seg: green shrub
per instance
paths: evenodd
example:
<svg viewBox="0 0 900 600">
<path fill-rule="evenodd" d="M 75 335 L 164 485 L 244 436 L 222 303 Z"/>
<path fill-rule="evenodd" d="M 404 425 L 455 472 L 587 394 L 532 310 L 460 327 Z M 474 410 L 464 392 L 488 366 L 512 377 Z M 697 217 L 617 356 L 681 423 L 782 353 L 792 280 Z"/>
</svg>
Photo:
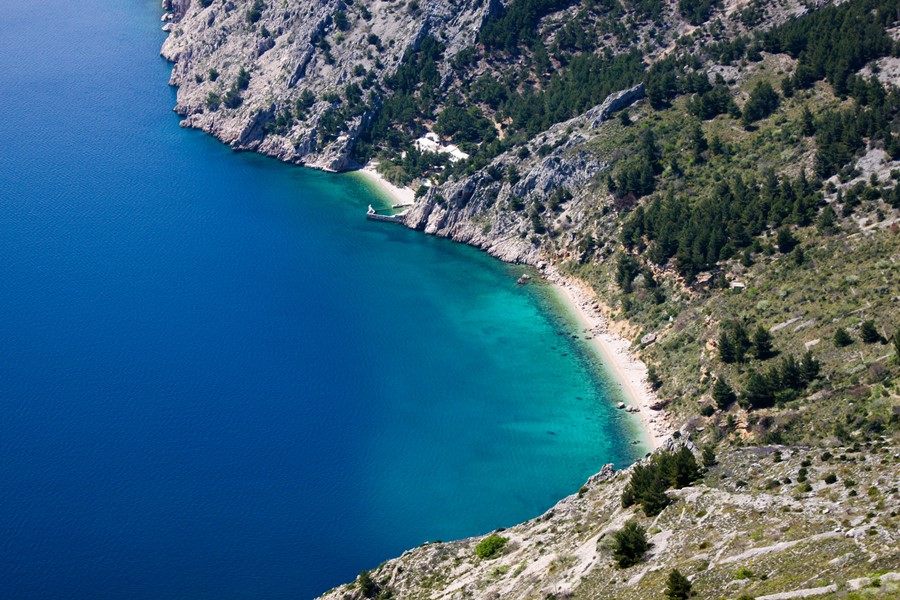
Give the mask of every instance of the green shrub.
<svg viewBox="0 0 900 600">
<path fill-rule="evenodd" d="M 674 569 L 669 575 L 665 592 L 665 595 L 668 600 L 687 600 L 693 595 L 690 582 L 678 569 Z"/>
<path fill-rule="evenodd" d="M 749 125 L 768 116 L 778 108 L 779 104 L 779 96 L 768 82 L 763 81 L 758 83 L 751 92 L 750 97 L 744 107 L 743 114 L 743 121 L 745 125 Z"/>
<path fill-rule="evenodd" d="M 214 111 L 218 109 L 221 104 L 221 97 L 216 93 L 210 91 L 205 101 L 205 105 L 208 110 Z"/>
<path fill-rule="evenodd" d="M 339 10 L 334 13 L 333 18 L 334 23 L 337 28 L 341 31 L 346 31 L 350 28 L 350 24 L 345 11 L 343 10 Z"/>
<path fill-rule="evenodd" d="M 751 570 L 746 567 L 739 567 L 735 572 L 734 577 L 739 580 L 743 580 L 751 578 L 755 574 Z"/>
<path fill-rule="evenodd" d="M 365 598 L 374 598 L 378 591 L 378 587 L 371 577 L 369 572 L 363 569 L 358 576 L 357 583 L 362 593 Z"/>
<path fill-rule="evenodd" d="M 253 24 L 260 20 L 262 11 L 265 7 L 265 4 L 260 0 L 254 0 L 254 2 L 250 9 L 248 9 L 246 14 L 246 18 L 249 23 Z"/>
<path fill-rule="evenodd" d="M 844 328 L 838 328 L 835 332 L 833 340 L 835 345 L 838 347 L 844 347 L 849 345 L 853 343 L 853 339 L 849 334 Z"/>
<path fill-rule="evenodd" d="M 717 407 L 722 410 L 726 409 L 737 400 L 735 393 L 723 377 L 719 377 L 716 381 L 713 387 L 713 399 Z"/>
<path fill-rule="evenodd" d="M 476 556 L 483 559 L 489 559 L 494 557 L 500 552 L 507 542 L 508 538 L 502 537 L 496 534 L 491 534 L 478 543 L 475 549 Z"/>
<path fill-rule="evenodd" d="M 649 548 L 649 543 L 646 536 L 646 529 L 635 520 L 629 520 L 622 529 L 616 532 L 613 537 L 613 555 L 619 567 L 624 569 L 637 564 L 643 557 L 645 553 Z"/>
<path fill-rule="evenodd" d="M 239 71 L 237 79 L 235 84 L 239 90 L 246 90 L 249 86 L 251 76 L 245 68 L 241 67 Z"/>
<path fill-rule="evenodd" d="M 860 332 L 862 341 L 867 344 L 882 342 L 882 337 L 872 320 L 868 320 L 864 322 L 863 321 Z"/>
</svg>

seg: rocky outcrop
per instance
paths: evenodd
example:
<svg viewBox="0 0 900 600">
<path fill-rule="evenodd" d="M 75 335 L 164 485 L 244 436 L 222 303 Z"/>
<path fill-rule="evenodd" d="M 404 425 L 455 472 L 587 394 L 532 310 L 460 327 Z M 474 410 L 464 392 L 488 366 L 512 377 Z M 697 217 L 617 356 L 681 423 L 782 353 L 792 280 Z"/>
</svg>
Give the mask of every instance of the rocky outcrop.
<svg viewBox="0 0 900 600">
<path fill-rule="evenodd" d="M 341 94 L 348 83 L 362 82 L 365 73 L 379 84 L 396 70 L 406 49 L 415 47 L 429 34 L 446 45 L 445 57 L 449 59 L 472 44 L 484 20 L 497 5 L 487 0 L 441 0 L 405 5 L 388 2 L 347 3 L 342 0 L 323 0 L 318 2 L 262 3 L 258 16 L 250 13 L 253 3 L 246 0 L 215 1 L 206 7 L 188 0 L 165 0 L 162 8 L 172 11 L 174 23 L 167 25 L 171 32 L 163 47 L 162 55 L 174 63 L 170 83 L 178 88 L 176 111 L 183 118 L 182 125 L 207 131 L 235 149 L 257 151 L 284 160 L 334 172 L 356 167 L 349 158 L 360 131 L 371 115 L 353 115 L 337 137 L 320 135 L 322 117 L 332 106 L 327 94 Z M 281 111 L 293 110 L 303 90 L 314 93 L 316 100 L 303 121 L 292 123 L 288 129 L 266 129 Z M 241 103 L 232 108 L 207 101 L 212 93 L 224 98 L 242 68 L 251 75 L 249 86 L 240 93 Z M 449 60 L 442 63 L 441 69 L 449 69 Z M 338 12 L 343 16 L 339 24 L 334 17 Z"/>
<path fill-rule="evenodd" d="M 591 128 L 595 128 L 608 119 L 615 113 L 627 108 L 636 102 L 643 99 L 646 94 L 644 84 L 640 83 L 632 88 L 615 93 L 606 98 L 602 104 L 590 110 L 585 116 L 585 120 L 589 122 Z"/>
<path fill-rule="evenodd" d="M 895 571 L 900 559 L 900 539 L 893 515 L 875 506 L 896 503 L 900 475 L 895 469 L 854 472 L 851 487 L 823 483 L 821 467 L 803 467 L 820 452 L 809 448 L 777 446 L 738 449 L 727 452 L 693 486 L 667 492 L 672 503 L 655 517 L 646 517 L 638 507 L 623 508 L 621 498 L 633 469 L 616 471 L 608 464 L 576 493 L 560 501 L 543 515 L 511 528 L 493 533 L 508 539 L 498 555 L 488 559 L 477 558 L 475 547 L 485 536 L 445 543 L 427 543 L 370 571 L 370 577 L 380 589 L 404 600 L 513 598 L 523 600 L 570 597 L 627 600 L 665 597 L 666 578 L 675 567 L 691 580 L 696 598 L 804 598 L 826 590 L 865 589 L 877 597 L 891 598 L 900 591 L 900 578 L 889 572 L 876 581 L 876 573 Z M 651 547 L 637 564 L 622 570 L 615 564 L 612 536 L 633 518 L 645 527 Z M 353 582 L 324 594 L 328 600 L 362 600 L 362 591 Z M 795 484 L 802 470 L 815 480 L 809 489 Z M 897 449 L 886 445 L 865 460 L 896 453 Z M 853 493 L 852 488 L 877 490 L 866 494 Z M 831 448 L 835 456 L 852 450 Z M 675 448 L 680 444 L 672 441 L 666 447 Z"/>
<path fill-rule="evenodd" d="M 633 105 L 645 97 L 644 84 L 611 95 L 600 104 L 580 116 L 552 127 L 527 145 L 528 155 L 523 159 L 521 150 L 506 152 L 470 177 L 451 181 L 432 189 L 407 212 L 406 224 L 413 228 L 475 246 L 505 261 L 537 265 L 547 260 L 554 262 L 565 255 L 576 251 L 569 242 L 574 242 L 576 229 L 588 220 L 581 218 L 589 211 L 596 210 L 598 202 L 609 203 L 605 196 L 598 198 L 594 191 L 602 174 L 609 168 L 611 163 L 591 148 L 592 142 L 605 135 L 604 125 L 611 115 Z M 565 233 L 553 242 L 533 236 L 539 228 Z M 546 203 L 555 197 L 560 205 L 550 208 Z"/>
</svg>

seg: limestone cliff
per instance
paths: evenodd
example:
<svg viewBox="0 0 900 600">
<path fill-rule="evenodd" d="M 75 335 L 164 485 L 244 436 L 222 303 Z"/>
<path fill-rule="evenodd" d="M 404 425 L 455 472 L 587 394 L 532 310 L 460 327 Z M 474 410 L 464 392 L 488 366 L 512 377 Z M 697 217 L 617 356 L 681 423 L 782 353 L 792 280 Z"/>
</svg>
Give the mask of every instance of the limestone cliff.
<svg viewBox="0 0 900 600">
<path fill-rule="evenodd" d="M 204 130 L 238 150 L 254 150 L 283 160 L 337 172 L 354 166 L 350 154 L 359 132 L 372 116 L 370 109 L 354 117 L 343 134 L 323 146 L 318 135 L 320 120 L 329 103 L 324 98 L 330 93 L 340 93 L 348 83 L 361 78 L 353 72 L 371 73 L 368 85 L 377 85 L 396 70 L 406 50 L 419 44 L 427 34 L 445 43 L 447 59 L 471 44 L 492 4 L 486 0 L 440 0 L 411 4 L 383 1 L 349 4 L 339 0 L 280 3 L 257 3 L 242 1 L 188 2 L 184 0 L 166 0 L 164 7 L 172 10 L 174 18 L 161 54 L 174 63 L 170 83 L 178 88 L 176 112 L 184 118 L 183 125 Z M 265 127 L 280 110 L 294 107 L 304 91 L 311 91 L 317 98 L 304 121 L 292 123 L 287 130 L 270 134 Z M 250 75 L 249 86 L 241 94 L 241 103 L 236 108 L 212 110 L 206 101 L 211 93 L 224 96 L 243 68 Z"/>
</svg>

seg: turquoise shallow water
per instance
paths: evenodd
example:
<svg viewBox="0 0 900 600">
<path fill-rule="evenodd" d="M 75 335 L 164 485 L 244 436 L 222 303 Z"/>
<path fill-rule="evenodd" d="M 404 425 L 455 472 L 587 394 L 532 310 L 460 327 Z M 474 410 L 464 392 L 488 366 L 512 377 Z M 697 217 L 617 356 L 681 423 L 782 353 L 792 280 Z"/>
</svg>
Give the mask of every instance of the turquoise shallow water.
<svg viewBox="0 0 900 600">
<path fill-rule="evenodd" d="M 541 287 L 514 285 L 520 271 L 464 246 L 362 218 L 373 194 L 354 177 L 321 174 L 232 151 L 202 134 L 177 128 L 166 64 L 158 57 L 161 35 L 157 0 L 34 1 L 3 10 L 0 137 L 0 597 L 16 599 L 308 598 L 423 541 L 472 535 L 538 515 L 607 462 L 626 464 L 639 452 L 630 418 L 612 409 L 607 385 L 567 332 L 567 324 Z"/>
</svg>

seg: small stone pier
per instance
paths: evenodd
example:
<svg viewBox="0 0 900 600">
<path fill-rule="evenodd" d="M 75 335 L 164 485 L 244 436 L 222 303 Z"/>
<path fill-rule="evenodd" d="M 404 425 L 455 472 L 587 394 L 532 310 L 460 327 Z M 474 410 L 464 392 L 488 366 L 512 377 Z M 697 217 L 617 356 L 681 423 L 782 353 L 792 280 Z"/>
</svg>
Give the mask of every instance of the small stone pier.
<svg viewBox="0 0 900 600">
<path fill-rule="evenodd" d="M 404 211 L 395 215 L 381 214 L 370 205 L 369 204 L 366 216 L 368 220 L 385 222 L 404 223 L 406 211 Z"/>
</svg>

